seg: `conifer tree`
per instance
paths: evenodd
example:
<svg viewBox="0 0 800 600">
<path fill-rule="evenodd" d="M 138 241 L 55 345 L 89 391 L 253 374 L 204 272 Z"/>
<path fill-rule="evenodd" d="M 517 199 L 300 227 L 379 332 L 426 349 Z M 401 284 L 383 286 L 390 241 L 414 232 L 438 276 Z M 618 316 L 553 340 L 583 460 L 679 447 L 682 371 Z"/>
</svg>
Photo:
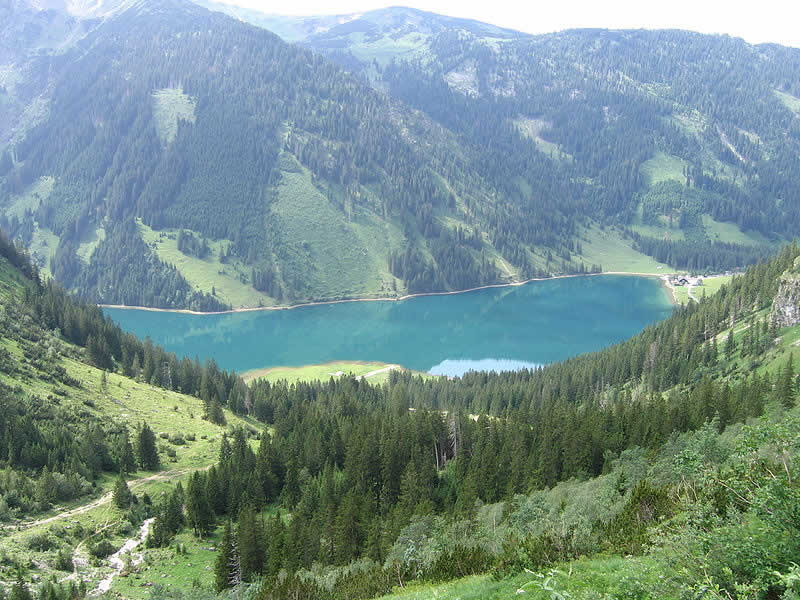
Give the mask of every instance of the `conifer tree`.
<svg viewBox="0 0 800 600">
<path fill-rule="evenodd" d="M 277 511 L 274 517 L 269 525 L 266 538 L 268 542 L 267 555 L 267 559 L 265 567 L 267 576 L 273 576 L 277 575 L 281 569 L 282 565 L 285 532 L 285 528 L 280 511 Z"/>
<path fill-rule="evenodd" d="M 146 423 L 142 423 L 137 434 L 137 458 L 139 466 L 144 470 L 157 470 L 160 466 L 160 461 L 156 444 L 156 438 L 154 433 Z"/>
<path fill-rule="evenodd" d="M 135 473 L 137 469 L 137 459 L 132 445 L 130 441 L 130 437 L 127 428 L 126 428 L 119 439 L 117 452 L 120 471 L 127 473 Z"/>
<path fill-rule="evenodd" d="M 794 406 L 795 394 L 793 359 L 793 352 L 789 358 L 784 368 L 781 373 L 777 383 L 776 390 L 778 400 L 787 408 L 791 408 Z"/>
<path fill-rule="evenodd" d="M 188 524 L 192 527 L 195 535 L 201 538 L 210 531 L 213 521 L 213 514 L 206 493 L 205 479 L 200 472 L 195 472 L 189 479 L 186 492 L 186 516 Z"/>
<path fill-rule="evenodd" d="M 233 534 L 231 522 L 229 519 L 225 525 L 222 539 L 218 550 L 218 554 L 215 563 L 215 587 L 218 594 L 224 590 L 237 585 L 241 582 L 241 577 L 237 544 L 237 540 Z"/>
<path fill-rule="evenodd" d="M 222 426 L 226 425 L 226 419 L 222 407 L 216 397 L 209 403 L 205 405 L 206 414 L 203 417 L 212 423 Z"/>
<path fill-rule="evenodd" d="M 24 581 L 21 568 L 17 572 L 17 578 L 9 593 L 8 600 L 33 600 L 33 596 Z"/>
<path fill-rule="evenodd" d="M 112 495 L 114 503 L 118 508 L 124 510 L 130 507 L 134 500 L 134 497 L 128 486 L 123 472 L 120 472 L 113 489 Z"/>
<path fill-rule="evenodd" d="M 253 508 L 249 505 L 244 507 L 240 513 L 238 531 L 238 547 L 242 581 L 250 581 L 254 577 L 263 573 L 265 561 L 265 538 L 263 524 Z"/>
<path fill-rule="evenodd" d="M 49 507 L 51 503 L 55 501 L 57 493 L 55 479 L 50 469 L 45 465 L 37 482 L 35 492 L 37 501 L 43 505 Z"/>
<path fill-rule="evenodd" d="M 733 328 L 731 328 L 728 333 L 727 337 L 724 351 L 726 359 L 730 359 L 735 351 L 736 349 L 736 345 L 734 337 Z"/>
</svg>

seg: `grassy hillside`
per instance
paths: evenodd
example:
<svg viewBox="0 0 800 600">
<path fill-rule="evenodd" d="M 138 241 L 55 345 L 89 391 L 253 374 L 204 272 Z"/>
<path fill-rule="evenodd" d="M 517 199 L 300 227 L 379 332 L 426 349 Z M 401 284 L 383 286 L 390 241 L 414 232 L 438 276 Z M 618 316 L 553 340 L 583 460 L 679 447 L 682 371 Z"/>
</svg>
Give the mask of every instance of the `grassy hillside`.
<svg viewBox="0 0 800 600">
<path fill-rule="evenodd" d="M 219 255 L 233 243 L 229 240 L 213 240 L 209 242 L 210 254 L 202 259 L 182 252 L 177 247 L 178 230 L 170 229 L 156 231 L 139 221 L 137 223 L 140 234 L 145 243 L 152 247 L 160 260 L 176 268 L 194 289 L 207 294 L 212 294 L 222 302 L 236 308 L 243 307 L 271 306 L 275 303 L 273 299 L 249 285 L 250 277 L 249 270 L 239 260 L 233 260 L 222 263 Z"/>
<path fill-rule="evenodd" d="M 47 311 L 41 307 L 58 301 L 50 289 L 35 283 L 26 257 L 11 247 L 3 235 L 0 262 L 0 393 L 0 436 L 18 435 L 8 439 L 8 454 L 0 471 L 0 590 L 13 584 L 19 570 L 31 581 L 70 579 L 91 591 L 106 577 L 117 572 L 107 561 L 92 554 L 102 541 L 114 549 L 137 537 L 142 518 L 147 517 L 149 499 L 156 501 L 196 470 L 204 470 L 217 459 L 223 435 L 243 427 L 249 437 L 257 437 L 263 426 L 226 408 L 212 421 L 207 417 L 209 405 L 196 395 L 188 395 L 145 381 L 144 369 L 135 378 L 94 366 L 102 355 L 91 336 L 85 347 L 70 342 L 62 334 L 74 335 L 67 329 L 43 327 Z M 160 464 L 155 468 L 135 467 L 125 479 L 139 501 L 132 509 L 120 509 L 111 493 L 116 482 L 113 470 L 106 461 L 121 461 L 119 439 L 134 439 L 138 448 L 137 436 L 143 422 L 151 428 Z M 72 310 L 83 311 L 84 328 L 91 308 L 72 305 Z M 65 467 L 63 453 L 74 453 L 70 468 Z M 25 468 L 42 460 L 45 466 Z M 41 458 L 41 447 L 51 453 Z M 20 422 L 17 415 L 28 415 Z"/>
</svg>

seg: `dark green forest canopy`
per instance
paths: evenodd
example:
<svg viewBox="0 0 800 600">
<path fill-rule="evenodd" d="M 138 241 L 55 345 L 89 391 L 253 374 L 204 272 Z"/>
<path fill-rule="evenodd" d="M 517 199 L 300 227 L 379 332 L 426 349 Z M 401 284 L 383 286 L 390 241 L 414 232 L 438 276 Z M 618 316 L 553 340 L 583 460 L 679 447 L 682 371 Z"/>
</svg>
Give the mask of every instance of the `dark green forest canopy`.
<svg viewBox="0 0 800 600">
<path fill-rule="evenodd" d="M 672 317 L 609 349 L 541 369 L 499 374 L 475 373 L 453 380 L 394 375 L 384 387 L 353 378 L 290 385 L 257 381 L 248 388 L 236 375 L 176 358 L 121 331 L 96 308 L 74 299 L 53 283 L 42 285 L 24 250 L 0 236 L 0 252 L 25 274 L 4 301 L 3 336 L 26 342 L 29 366 L 3 354 L 4 372 L 60 378 L 63 386 L 80 385 L 52 363 L 45 346 L 53 344 L 53 331 L 85 350 L 85 358 L 102 368 L 147 378 L 151 383 L 193 393 L 205 400 L 209 420 L 217 417 L 221 405 L 269 424 L 255 449 L 241 429 L 223 442 L 217 463 L 150 507 L 140 503 L 130 517 L 137 523 L 149 513 L 156 517 L 148 545 L 165 546 L 185 524 L 202 537 L 225 518 L 239 521 L 228 537 L 236 536 L 239 577 L 276 576 L 282 568 L 291 573 L 313 564 L 344 566 L 357 559 L 363 567 L 335 581 L 341 598 L 361 598 L 388 591 L 400 578 L 438 580 L 495 569 L 499 576 L 597 551 L 641 553 L 649 526 L 676 513 L 674 490 L 644 480 L 619 480 L 615 500 L 620 508 L 611 521 L 596 520 L 584 544 L 533 534 L 492 551 L 476 539 L 418 567 L 400 558 L 416 528 L 437 528 L 438 533 L 473 522 L 482 503 L 510 502 L 511 516 L 527 504 L 524 496 L 571 479 L 580 480 L 609 473 L 641 453 L 671 452 L 685 432 L 697 431 L 698 440 L 761 414 L 768 403 L 791 409 L 797 392 L 791 360 L 775 376 L 751 373 L 775 342 L 777 330 L 759 315 L 773 303 L 783 273 L 792 272 L 800 249 L 790 245 L 771 261 L 754 266 L 710 298 L 677 311 Z M 99 472 L 157 468 L 152 431 L 141 423 L 132 441 L 124 431 L 59 410 L 57 399 L 32 399 L 4 387 L 0 426 L 0 458 L 9 468 L 0 480 L 5 490 L 16 489 L 14 510 L 24 513 L 42 511 L 50 502 L 83 496 Z M 265 597 L 284 598 L 309 585 L 306 597 L 327 597 L 312 581 L 290 577 L 276 579 Z M 715 491 L 717 517 L 731 518 L 735 494 Z M 757 568 L 785 568 L 791 543 L 770 555 Z M 276 504 L 292 515 L 264 522 L 252 512 Z M 718 342 L 744 321 L 746 333 L 735 342 Z M 743 368 L 731 370 L 731 354 L 744 358 Z M 120 502 L 133 501 L 119 485 Z M 221 568 L 221 588 L 232 574 Z M 641 521 L 642 506 L 653 516 Z M 738 569 L 736 577 L 753 577 Z M 515 550 L 525 543 L 524 557 Z"/>
<path fill-rule="evenodd" d="M 766 564 L 787 570 L 795 543 L 789 541 L 792 506 L 798 492 L 789 475 L 770 485 L 768 458 L 754 464 L 753 493 L 780 496 L 776 513 L 737 491 L 747 452 L 743 449 L 725 475 L 711 475 L 724 459 L 716 437 L 727 426 L 760 416 L 769 402 L 779 411 L 795 407 L 797 383 L 790 358 L 774 378 L 750 373 L 775 341 L 776 331 L 767 322 L 753 318 L 740 348 L 717 346 L 717 335 L 771 304 L 781 274 L 792 267 L 800 250 L 792 246 L 770 263 L 754 267 L 715 296 L 614 348 L 535 371 L 490 375 L 478 373 L 453 381 L 429 381 L 397 376 L 383 389 L 349 377 L 327 383 L 285 385 L 258 381 L 251 386 L 256 414 L 274 426 L 254 451 L 242 431 L 223 443 L 218 464 L 192 484 L 196 512 L 186 516 L 210 529 L 214 516 L 239 519 L 237 547 L 229 536 L 228 544 L 243 554 L 236 575 L 247 581 L 261 574 L 272 577 L 261 598 L 323 597 L 360 598 L 385 593 L 406 579 L 441 580 L 494 569 L 499 578 L 529 568 L 540 569 L 587 552 L 643 553 L 650 527 L 675 516 L 679 527 L 694 532 L 693 518 L 712 520 L 700 526 L 699 541 L 722 546 L 736 543 L 725 535 L 746 531 L 747 524 L 737 525 L 739 510 L 777 517 L 762 524 L 780 538 L 773 553 L 745 564 L 728 555 L 711 559 L 714 581 L 733 587 L 733 580 L 763 590 Z M 576 540 L 572 531 L 510 536 L 499 557 L 487 549 L 495 542 L 465 532 L 480 527 L 479 513 L 485 503 L 510 510 L 509 519 L 536 519 L 544 507 L 525 496 L 567 480 L 578 481 L 603 475 L 617 478 L 618 491 L 599 502 L 620 503 L 607 520 L 597 519 L 584 540 Z M 658 457 L 662 451 L 670 468 L 689 474 L 704 460 L 711 461 L 705 482 L 680 480 L 661 486 L 643 477 L 644 465 L 609 475 L 633 457 Z M 277 503 L 292 516 L 257 523 L 251 511 Z M 449 534 L 464 544 L 431 551 L 436 559 L 419 556 L 416 544 L 440 546 Z M 731 377 L 727 360 L 736 351 L 751 361 L 741 374 Z M 217 587 L 230 587 L 230 563 L 217 563 Z M 325 583 L 315 576 L 323 565 L 340 566 Z M 760 556 L 770 542 L 759 537 L 751 556 Z M 279 576 L 280 569 L 303 573 L 294 580 Z M 764 425 L 751 433 L 750 444 L 771 427 Z"/>
</svg>

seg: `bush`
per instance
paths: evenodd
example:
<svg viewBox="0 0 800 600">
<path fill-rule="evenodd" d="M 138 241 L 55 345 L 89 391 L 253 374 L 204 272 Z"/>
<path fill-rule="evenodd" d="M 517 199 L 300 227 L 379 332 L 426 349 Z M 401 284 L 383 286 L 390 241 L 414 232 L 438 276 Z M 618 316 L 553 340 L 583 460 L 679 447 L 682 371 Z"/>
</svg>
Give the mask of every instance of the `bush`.
<svg viewBox="0 0 800 600">
<path fill-rule="evenodd" d="M 68 572 L 72 572 L 74 569 L 72 553 L 68 550 L 62 549 L 57 554 L 54 563 L 55 568 L 60 571 Z"/>
<path fill-rule="evenodd" d="M 573 558 L 572 553 L 552 535 L 548 534 L 527 537 L 522 540 L 510 539 L 503 544 L 503 551 L 496 561 L 492 569 L 492 576 L 498 580 L 515 575 L 526 569 L 536 571 L 555 563 Z"/>
<path fill-rule="evenodd" d="M 651 484 L 647 479 L 643 479 L 634 487 L 624 509 L 604 527 L 605 538 L 611 548 L 616 552 L 627 554 L 637 554 L 641 552 L 649 540 L 649 528 L 663 519 L 672 515 L 675 507 L 665 487 L 657 487 Z"/>
<path fill-rule="evenodd" d="M 486 572 L 492 565 L 494 558 L 490 553 L 480 547 L 469 547 L 458 544 L 451 549 L 441 553 L 425 573 L 423 579 L 433 582 L 446 581 Z"/>
<path fill-rule="evenodd" d="M 339 577 L 336 581 L 331 594 L 332 600 L 348 600 L 352 598 L 373 598 L 391 593 L 392 589 L 397 582 L 388 572 L 376 564 L 368 569 L 359 569 L 353 570 Z"/>
<path fill-rule="evenodd" d="M 116 550 L 112 544 L 107 540 L 102 540 L 91 546 L 89 552 L 91 556 L 102 559 L 107 557 L 113 554 Z"/>
<path fill-rule="evenodd" d="M 27 543 L 28 548 L 31 550 L 42 552 L 48 551 L 54 549 L 57 545 L 57 541 L 49 535 L 44 533 L 38 533 L 30 537 Z"/>
</svg>

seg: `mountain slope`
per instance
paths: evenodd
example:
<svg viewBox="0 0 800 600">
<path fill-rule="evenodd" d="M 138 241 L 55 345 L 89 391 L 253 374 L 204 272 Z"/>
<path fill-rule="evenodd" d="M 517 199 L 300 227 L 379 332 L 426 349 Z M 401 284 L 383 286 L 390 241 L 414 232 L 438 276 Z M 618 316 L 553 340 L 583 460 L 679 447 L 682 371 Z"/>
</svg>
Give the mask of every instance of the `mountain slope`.
<svg viewBox="0 0 800 600">
<path fill-rule="evenodd" d="M 117 549 L 150 514 L 150 500 L 195 470 L 206 468 L 214 459 L 226 427 L 244 427 L 252 434 L 252 420 L 233 414 L 228 408 L 209 411 L 207 402 L 192 392 L 192 373 L 204 380 L 206 392 L 223 393 L 229 400 L 236 395 L 224 380 L 233 376 L 176 359 L 123 333 L 101 317 L 98 308 L 75 302 L 59 288 L 38 283 L 38 273 L 22 248 L 13 246 L 0 231 L 0 454 L 0 555 L 0 589 L 4 598 L 8 587 L 21 576 L 38 583 L 35 598 L 81 598 L 109 573 L 105 548 Z M 131 505 L 124 505 L 113 491 L 122 471 L 138 499 Z M 49 595 L 44 587 L 54 584 L 66 595 Z"/>
<path fill-rule="evenodd" d="M 715 598 L 769 594 L 779 598 L 792 584 L 797 544 L 798 407 L 792 352 L 800 326 L 779 329 L 764 318 L 790 277 L 795 285 L 797 246 L 733 279 L 713 297 L 685 309 L 620 345 L 535 371 L 497 374 L 473 373 L 460 379 L 427 381 L 397 374 L 380 389 L 349 378 L 311 384 L 252 382 L 250 389 L 257 413 L 274 427 L 274 435 L 263 438 L 257 450 L 221 451 L 215 475 L 199 475 L 190 497 L 197 506 L 216 502 L 215 515 L 196 536 L 215 531 L 219 553 L 214 560 L 216 592 L 265 578 L 264 584 L 239 587 L 261 600 L 297 598 L 356 600 L 394 592 L 397 598 L 458 597 L 505 598 L 522 588 L 538 599 L 565 588 L 576 597 Z M 494 577 L 478 576 L 438 587 L 438 582 L 488 572 Z M 238 513 L 238 527 L 225 523 Z"/>
<path fill-rule="evenodd" d="M 253 298 L 265 302 L 459 288 L 500 280 L 497 254 L 513 264 L 523 276 L 540 273 L 547 265 L 528 256 L 529 248 L 546 242 L 552 245 L 571 228 L 557 199 L 558 186 L 537 196 L 538 211 L 503 198 L 481 172 L 477 157 L 446 129 L 363 85 L 327 61 L 285 44 L 271 34 L 187 4 L 167 2 L 157 7 L 141 4 L 108 19 L 90 32 L 68 55 L 49 100 L 49 115 L 6 154 L 4 195 L 9 228 L 28 242 L 55 235 L 59 242 L 48 268 L 61 281 L 96 301 L 215 308 L 225 301 L 194 292 L 182 275 L 159 263 L 159 245 L 142 245 L 143 225 L 177 239 L 182 228 L 191 232 L 178 250 L 263 292 Z M 134 276 L 144 263 L 163 273 L 155 285 Z M 525 222 L 528 235 L 508 238 L 501 233 L 507 224 Z M 581 266 L 566 256 L 549 268 L 577 269 Z M 213 258 L 203 247 L 213 240 Z M 62 140 L 56 149 L 46 141 Z"/>
<path fill-rule="evenodd" d="M 425 113 L 477 146 L 482 156 L 494 155 L 500 164 L 489 168 L 504 175 L 497 184 L 506 196 L 513 195 L 523 168 L 519 159 L 528 150 L 514 140 L 519 134 L 564 167 L 564 176 L 581 183 L 570 191 L 583 199 L 594 219 L 629 226 L 639 249 L 675 266 L 695 268 L 706 264 L 740 261 L 747 250 L 713 245 L 713 241 L 757 245 L 774 236 L 791 238 L 797 228 L 797 173 L 800 150 L 797 75 L 800 68 L 800 50 L 771 45 L 752 46 L 736 39 L 677 31 L 632 31 L 578 30 L 538 36 L 493 34 L 433 15 L 425 18 L 436 27 L 419 26 L 407 16 L 409 9 L 397 8 L 339 17 L 337 26 L 328 18 L 260 18 L 252 22 L 286 32 L 289 22 L 306 27 L 290 38 L 338 62 Z M 410 46 L 404 34 L 416 36 Z"/>
<path fill-rule="evenodd" d="M 23 54 L 9 53 L 9 72 L 19 83 L 0 106 L 5 135 L 0 155 L 0 223 L 29 245 L 43 270 L 92 301 L 204 310 L 360 296 L 394 296 L 407 292 L 462 289 L 484 284 L 631 264 L 648 253 L 647 268 L 730 269 L 759 259 L 797 229 L 799 119 L 794 111 L 800 60 L 795 50 L 680 32 L 580 31 L 533 37 L 474 22 L 396 8 L 340 18 L 287 22 L 310 46 L 343 63 L 349 71 L 262 30 L 182 1 L 95 5 L 97 18 L 78 19 L 64 12 L 23 10 L 11 15 L 15 23 L 59 18 L 69 25 L 46 46 L 32 33 Z"/>
</svg>

